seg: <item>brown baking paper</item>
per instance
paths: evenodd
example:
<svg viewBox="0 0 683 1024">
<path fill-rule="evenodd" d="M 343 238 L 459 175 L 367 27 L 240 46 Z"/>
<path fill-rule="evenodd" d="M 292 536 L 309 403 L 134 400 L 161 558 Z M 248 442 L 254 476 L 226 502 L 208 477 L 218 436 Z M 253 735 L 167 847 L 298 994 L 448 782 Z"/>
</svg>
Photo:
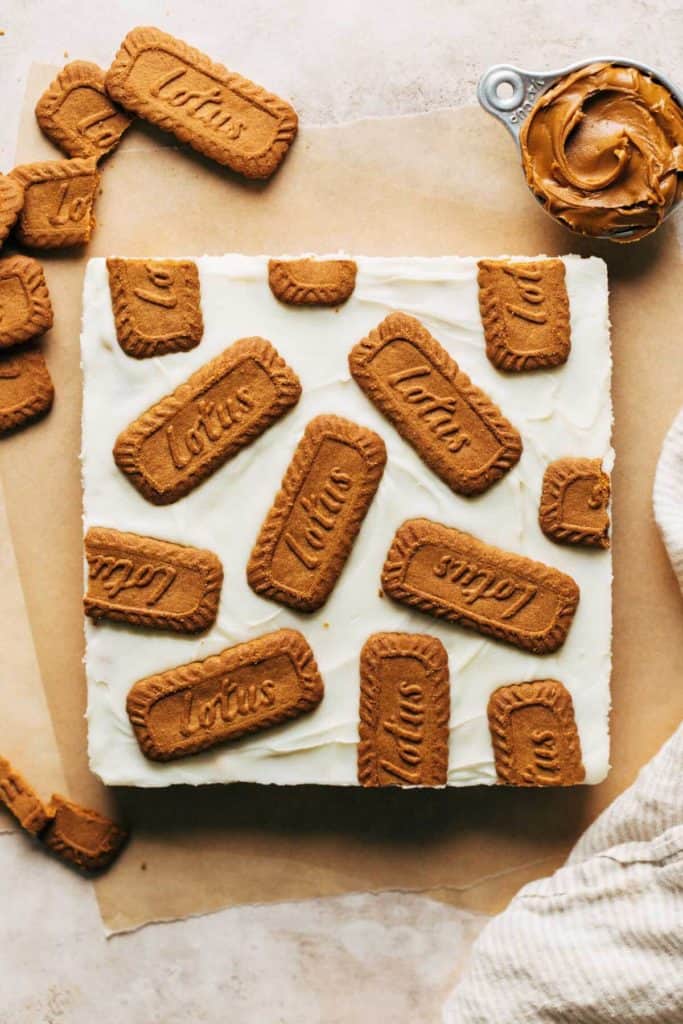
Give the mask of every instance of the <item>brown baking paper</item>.
<svg viewBox="0 0 683 1024">
<path fill-rule="evenodd" d="M 86 697 L 82 665 L 80 484 L 78 463 L 80 398 L 79 344 L 80 293 L 85 261 L 95 255 L 185 255 L 346 250 L 366 254 L 521 254 L 595 252 L 609 260 L 613 329 L 616 468 L 614 478 L 615 557 L 612 775 L 603 785 L 565 790 L 451 789 L 437 792 L 241 786 L 116 791 L 116 812 L 133 826 L 133 842 L 113 870 L 96 884 L 103 918 L 113 931 L 229 905 L 384 889 L 420 890 L 473 909 L 495 911 L 527 880 L 551 871 L 595 814 L 626 786 L 679 722 L 683 713 L 681 598 L 652 519 L 650 494 L 658 448 L 683 396 L 683 361 L 680 357 L 680 256 L 672 223 L 633 248 L 579 240 L 555 225 L 528 194 L 513 145 L 503 129 L 476 107 L 421 116 L 303 129 L 283 167 L 267 185 L 247 184 L 188 150 L 176 150 L 152 128 L 135 125 L 104 168 L 95 235 L 86 252 L 43 255 L 56 315 L 46 354 L 58 393 L 48 419 L 2 444 L 0 454 L 12 530 L 46 692 L 72 795 L 106 808 L 104 790 L 87 769 L 84 713 Z M 54 70 L 40 68 L 31 77 L 20 137 L 19 159 L 46 158 L 48 147 L 33 122 L 32 105 Z"/>
<path fill-rule="evenodd" d="M 16 561 L 7 514 L 5 495 L 0 476 L 0 620 L 2 624 L 0 690 L 2 713 L 0 717 L 0 756 L 7 759 L 43 801 L 47 802 L 54 791 L 63 791 L 66 785 L 50 714 L 40 676 L 40 672 Z M 0 833 L 20 830 L 19 824 L 6 808 L 0 804 Z"/>
</svg>

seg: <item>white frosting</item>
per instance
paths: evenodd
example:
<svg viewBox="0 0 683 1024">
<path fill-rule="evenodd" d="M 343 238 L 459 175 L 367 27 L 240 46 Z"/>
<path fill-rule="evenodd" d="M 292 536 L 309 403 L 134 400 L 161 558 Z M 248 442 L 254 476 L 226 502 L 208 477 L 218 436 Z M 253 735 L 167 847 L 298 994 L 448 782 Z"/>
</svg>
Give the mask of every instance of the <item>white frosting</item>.
<svg viewBox="0 0 683 1024">
<path fill-rule="evenodd" d="M 609 328 L 606 267 L 598 258 L 564 257 L 571 314 L 572 349 L 567 365 L 550 371 L 502 375 L 487 360 L 478 307 L 475 258 L 359 258 L 355 293 L 341 309 L 287 307 L 274 299 L 267 284 L 267 258 L 230 255 L 198 259 L 205 336 L 194 351 L 143 360 L 130 359 L 117 344 L 104 259 L 90 260 L 85 277 L 82 352 L 84 380 L 83 437 L 84 528 L 105 526 L 212 549 L 223 561 L 225 580 L 216 625 L 202 637 L 184 637 L 85 619 L 90 767 L 108 784 L 151 786 L 228 782 L 357 784 L 358 656 L 366 637 L 380 630 L 424 632 L 440 637 L 449 654 L 451 685 L 449 785 L 492 784 L 496 779 L 486 714 L 488 696 L 500 685 L 541 678 L 560 679 L 572 694 L 588 783 L 601 782 L 608 769 L 609 680 L 611 663 L 611 552 L 553 545 L 541 532 L 537 520 L 542 475 L 549 460 L 568 455 L 602 458 L 606 471 L 612 468 Z M 387 443 L 388 461 L 380 486 L 343 573 L 325 607 L 306 617 L 255 595 L 246 583 L 245 566 L 260 526 L 306 424 L 319 413 L 337 413 L 375 429 Z M 474 499 L 457 496 L 435 476 L 367 399 L 348 374 L 347 351 L 394 309 L 416 315 L 520 431 L 525 449 L 520 463 L 486 493 Z M 304 393 L 296 408 L 188 496 L 164 508 L 147 503 L 117 468 L 110 452 L 120 430 L 237 338 L 252 335 L 267 337 L 300 377 Z M 535 656 L 417 613 L 379 596 L 381 568 L 394 532 L 405 519 L 421 515 L 466 530 L 485 541 L 558 567 L 578 581 L 582 597 L 565 645 L 552 656 Z M 325 685 L 325 698 L 314 712 L 284 725 L 173 763 L 159 764 L 147 760 L 139 749 L 125 711 L 126 694 L 137 679 L 219 652 L 230 645 L 282 627 L 301 629 L 313 648 Z"/>
</svg>

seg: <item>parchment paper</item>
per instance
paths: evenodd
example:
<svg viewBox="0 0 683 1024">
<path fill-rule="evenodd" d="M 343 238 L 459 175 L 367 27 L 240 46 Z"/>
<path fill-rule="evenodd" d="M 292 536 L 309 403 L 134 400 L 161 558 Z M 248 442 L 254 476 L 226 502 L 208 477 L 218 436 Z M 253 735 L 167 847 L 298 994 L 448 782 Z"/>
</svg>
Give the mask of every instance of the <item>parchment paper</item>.
<svg viewBox="0 0 683 1024">
<path fill-rule="evenodd" d="M 51 416 L 0 446 L 9 517 L 48 702 L 71 791 L 97 806 L 111 799 L 87 769 L 82 658 L 79 445 L 80 381 L 78 342 L 82 270 L 88 256 L 334 251 L 340 248 L 370 254 L 471 254 L 593 252 L 609 260 L 613 330 L 616 470 L 614 476 L 615 632 L 614 641 L 612 774 L 601 787 L 531 791 L 499 788 L 426 792 L 344 790 L 319 787 L 282 789 L 241 785 L 160 791 L 119 790 L 115 807 L 133 826 L 134 839 L 124 857 L 96 886 L 104 921 L 113 931 L 229 905 L 336 894 L 351 890 L 413 889 L 477 910 L 496 911 L 528 879 L 550 872 L 586 825 L 625 786 L 682 718 L 680 595 L 652 520 L 650 494 L 658 446 L 683 397 L 679 307 L 681 259 L 672 223 L 634 248 L 582 242 L 554 225 L 527 193 L 513 147 L 502 128 L 475 107 L 408 118 L 372 120 L 341 126 L 304 128 L 280 172 L 266 185 L 246 184 L 189 151 L 169 148 L 169 138 L 135 125 L 104 169 L 102 194 L 97 203 L 98 228 L 87 251 L 42 256 L 57 314 L 46 354 L 58 393 Z M 34 125 L 33 105 L 55 70 L 37 67 L 30 78 L 19 143 L 19 160 L 44 159 L 53 153 Z"/>
<path fill-rule="evenodd" d="M 40 676 L 40 672 L 16 561 L 7 514 L 5 495 L 0 476 L 0 621 L 2 625 L 0 688 L 2 711 L 0 718 L 0 755 L 8 759 L 44 802 L 55 792 L 65 792 L 65 781 L 50 714 Z M 20 827 L 12 815 L 0 804 L 0 833 L 18 831 Z"/>
</svg>

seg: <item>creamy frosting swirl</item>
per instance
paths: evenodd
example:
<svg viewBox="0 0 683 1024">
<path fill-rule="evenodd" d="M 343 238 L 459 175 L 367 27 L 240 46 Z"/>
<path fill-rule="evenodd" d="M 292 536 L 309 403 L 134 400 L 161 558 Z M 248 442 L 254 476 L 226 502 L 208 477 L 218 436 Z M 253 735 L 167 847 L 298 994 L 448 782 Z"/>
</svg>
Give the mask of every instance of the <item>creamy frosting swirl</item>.
<svg viewBox="0 0 683 1024">
<path fill-rule="evenodd" d="M 523 165 L 529 186 L 550 213 L 576 232 L 596 236 L 624 233 L 620 240 L 633 241 L 655 230 L 683 194 L 683 112 L 668 90 L 634 67 L 595 62 L 564 77 L 539 98 L 522 127 L 520 138 Z"/>
</svg>

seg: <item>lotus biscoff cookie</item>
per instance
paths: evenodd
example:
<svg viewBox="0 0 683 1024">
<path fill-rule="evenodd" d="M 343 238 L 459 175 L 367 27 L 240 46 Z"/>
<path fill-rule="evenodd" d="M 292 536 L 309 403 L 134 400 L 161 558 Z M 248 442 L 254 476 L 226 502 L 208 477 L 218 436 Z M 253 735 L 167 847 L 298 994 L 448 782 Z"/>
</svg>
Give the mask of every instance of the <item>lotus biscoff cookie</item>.
<svg viewBox="0 0 683 1024">
<path fill-rule="evenodd" d="M 609 548 L 609 522 L 610 478 L 603 470 L 600 459 L 576 458 L 564 458 L 551 463 L 544 473 L 539 513 L 539 522 L 542 530 L 550 539 L 558 543 L 603 548 Z"/>
<path fill-rule="evenodd" d="M 47 286 L 41 265 L 34 259 L 19 254 L 0 259 L 0 349 L 29 340 L 42 334 L 51 328 L 53 323 L 53 312 Z"/>
<path fill-rule="evenodd" d="M 368 397 L 391 422 L 403 438 L 412 445 L 428 466 L 453 490 L 465 496 L 484 492 L 517 463 L 523 450 L 520 435 L 483 391 L 474 385 L 448 353 L 418 320 L 403 313 L 392 313 L 354 347 L 349 356 L 351 374 Z"/>
<path fill-rule="evenodd" d="M 481 260 L 478 265 L 479 304 L 488 357 L 498 369 L 513 372 L 554 367 L 566 362 L 571 348 L 569 304 L 565 281 L 565 267 L 561 259 L 547 259 L 538 261 Z"/>
<path fill-rule="evenodd" d="M 150 759 L 164 761 L 195 754 L 218 744 L 277 725 L 314 709 L 323 698 L 324 687 L 312 650 L 301 633 L 290 629 L 283 629 L 226 649 L 220 654 L 141 680 L 131 688 L 127 701 L 127 711 L 142 752 Z"/>
<path fill-rule="evenodd" d="M 202 340 L 203 328 L 200 300 L 200 285 L 196 263 L 192 261 L 160 260 L 107 259 L 107 268 L 118 342 L 126 353 L 135 358 L 144 358 L 193 349 Z"/>
<path fill-rule="evenodd" d="M 337 305 L 346 301 L 354 291 L 357 270 L 357 266 L 354 260 L 322 260 L 306 258 L 294 260 L 270 260 L 268 268 L 269 285 L 276 298 L 285 303 L 296 305 Z"/>
<path fill-rule="evenodd" d="M 311 612 L 324 605 L 339 578 L 379 484 L 386 461 L 386 450 L 382 439 L 371 430 L 337 416 L 321 415 L 309 423 L 288 467 L 279 492 L 262 526 L 247 567 L 248 582 L 255 592 L 302 611 Z"/>
<path fill-rule="evenodd" d="M 206 156 L 249 178 L 269 178 L 283 159 L 296 134 L 298 121 L 296 113 L 289 104 L 252 82 L 218 64 L 187 44 L 155 28 L 141 27 L 133 30 L 126 36 L 106 77 L 106 88 L 109 95 L 127 109 L 167 131 Z"/>
<path fill-rule="evenodd" d="M 493 693 L 488 704 L 488 720 L 495 757 L 496 772 L 501 783 L 520 786 L 567 786 L 583 782 L 585 774 L 571 696 L 565 687 L 557 680 L 537 680 L 532 682 L 502 686 Z"/>
<path fill-rule="evenodd" d="M 0 756 L 0 800 L 14 816 L 23 829 L 34 835 L 40 833 L 47 823 L 48 819 L 46 809 L 36 794 L 28 784 L 6 759 Z"/>
<path fill-rule="evenodd" d="M 97 160 L 114 149 L 131 122 L 131 117 L 112 101 L 106 93 L 104 87 L 105 73 L 98 65 L 85 61 L 75 61 L 66 65 L 38 101 L 35 113 L 39 125 L 45 135 L 70 157 L 93 157 Z"/>
<path fill-rule="evenodd" d="M 462 531 L 425 519 L 407 520 L 396 532 L 382 571 L 382 586 L 388 595 L 421 611 L 472 629 L 536 654 L 553 653 L 564 643 L 579 601 L 579 588 L 572 578 L 552 567 L 489 545 Z"/>
<path fill-rule="evenodd" d="M 358 756 L 358 779 L 361 785 L 368 787 L 393 785 L 406 786 L 443 786 L 447 783 L 448 763 L 448 730 L 450 707 L 448 656 L 443 644 L 436 637 L 403 633 L 376 633 L 363 646 L 360 659 L 360 716 Z"/>
<path fill-rule="evenodd" d="M 219 559 L 210 551 L 105 528 L 90 528 L 85 539 L 85 551 L 88 568 L 87 591 L 84 598 L 84 610 L 93 620 L 106 619 L 182 633 L 192 633 L 209 628 L 215 621 L 223 578 L 223 570 Z"/>
<path fill-rule="evenodd" d="M 62 859 L 85 871 L 100 871 L 110 866 L 120 853 L 128 838 L 128 832 L 104 815 L 54 794 L 47 809 L 48 824 L 39 837 L 46 847 Z"/>
<path fill-rule="evenodd" d="M 247 338 L 238 341 L 197 371 L 171 394 L 157 402 L 119 435 L 113 453 L 116 463 L 136 488 L 152 503 L 161 505 L 175 502 L 195 488 L 227 461 L 261 434 L 299 400 L 301 388 L 298 378 L 269 342 L 261 338 Z"/>
<path fill-rule="evenodd" d="M 95 224 L 93 209 L 100 179 L 95 158 L 75 158 L 22 165 L 15 168 L 10 175 L 24 187 L 24 202 L 15 231 L 20 242 L 29 247 L 50 249 L 84 244 L 89 241 Z"/>
<path fill-rule="evenodd" d="M 42 353 L 32 345 L 18 349 L 0 350 L 0 434 L 25 425 L 43 415 L 51 408 L 54 397 L 54 390 L 51 378 Z"/>
<path fill-rule="evenodd" d="M 24 202 L 24 190 L 20 182 L 9 176 L 0 174 L 0 248 L 7 237 L 17 218 Z"/>
</svg>

